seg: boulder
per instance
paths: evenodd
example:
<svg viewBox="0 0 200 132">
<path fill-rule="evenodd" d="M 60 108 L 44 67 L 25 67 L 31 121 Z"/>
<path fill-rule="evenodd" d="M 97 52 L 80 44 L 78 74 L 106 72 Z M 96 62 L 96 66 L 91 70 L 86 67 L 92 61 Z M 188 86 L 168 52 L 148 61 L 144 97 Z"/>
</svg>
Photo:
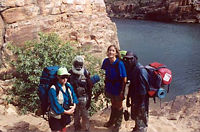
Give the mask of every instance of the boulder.
<svg viewBox="0 0 200 132">
<path fill-rule="evenodd" d="M 32 6 L 21 7 L 11 8 L 6 10 L 2 12 L 3 20 L 4 18 L 5 23 L 10 24 L 16 22 L 25 20 L 33 18 L 37 16 L 39 12 L 39 8 L 37 6 L 31 5 Z"/>
<path fill-rule="evenodd" d="M 9 104 L 7 109 L 6 110 L 6 115 L 18 115 L 17 112 L 17 108 L 10 104 Z"/>
</svg>

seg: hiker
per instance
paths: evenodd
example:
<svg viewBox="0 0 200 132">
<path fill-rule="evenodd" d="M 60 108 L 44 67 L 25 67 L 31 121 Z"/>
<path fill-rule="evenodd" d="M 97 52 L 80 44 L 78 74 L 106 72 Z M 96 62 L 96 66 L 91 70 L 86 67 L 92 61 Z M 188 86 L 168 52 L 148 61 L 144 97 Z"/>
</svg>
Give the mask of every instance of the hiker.
<svg viewBox="0 0 200 132">
<path fill-rule="evenodd" d="M 148 87 L 149 89 L 148 78 L 148 74 L 145 68 L 141 68 L 143 67 L 138 61 L 138 57 L 133 52 L 129 51 L 127 51 L 125 58 L 124 56 L 124 61 L 127 72 L 128 78 L 130 81 L 129 89 L 126 103 L 127 107 L 129 107 L 131 106 L 131 117 L 134 121 L 135 119 L 135 126 L 132 131 L 133 132 L 145 132 L 147 131 L 148 121 L 148 115 L 149 103 L 149 99 L 147 91 Z M 129 98 L 131 98 L 131 105 L 130 103 Z"/>
<path fill-rule="evenodd" d="M 118 132 L 120 128 L 122 120 L 123 112 L 122 101 L 123 103 L 124 97 L 124 91 L 127 77 L 125 67 L 123 63 L 119 58 L 120 58 L 120 54 L 118 48 L 115 46 L 117 45 L 110 45 L 107 50 L 107 58 L 104 59 L 101 69 L 104 69 L 105 71 L 105 96 L 111 99 L 111 112 L 110 116 L 109 121 L 104 124 L 105 127 L 110 127 L 114 125 L 113 130 L 114 132 Z"/>
<path fill-rule="evenodd" d="M 49 120 L 48 120 L 50 128 L 51 128 L 52 132 L 57 131 L 59 131 L 66 132 L 66 128 L 65 126 L 71 122 L 70 115 L 72 115 L 74 113 L 76 106 L 77 103 L 78 105 L 78 101 L 75 93 L 72 86 L 67 81 L 69 77 L 70 73 L 68 72 L 66 68 L 62 67 L 58 69 L 56 77 L 57 77 L 57 82 L 51 86 L 49 91 L 48 93 L 50 101 Z"/>
<path fill-rule="evenodd" d="M 83 128 L 85 131 L 89 131 L 90 124 L 89 123 L 89 116 L 88 109 L 90 106 L 91 99 L 91 95 L 92 91 L 91 92 L 92 87 L 92 83 L 90 80 L 90 74 L 88 70 L 84 67 L 84 58 L 81 56 L 76 56 L 73 60 L 72 68 L 70 71 L 71 75 L 69 80 L 72 86 L 73 86 L 79 102 L 76 107 L 74 117 L 74 125 L 75 131 L 80 131 L 81 129 L 81 123 L 80 121 L 82 117 L 82 122 Z"/>
</svg>

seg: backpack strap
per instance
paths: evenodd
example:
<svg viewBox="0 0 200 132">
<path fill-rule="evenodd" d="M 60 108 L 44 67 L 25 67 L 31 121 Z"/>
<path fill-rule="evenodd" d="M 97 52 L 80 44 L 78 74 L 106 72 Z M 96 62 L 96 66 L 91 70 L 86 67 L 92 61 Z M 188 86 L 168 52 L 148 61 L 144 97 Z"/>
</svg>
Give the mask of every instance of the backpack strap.
<svg viewBox="0 0 200 132">
<path fill-rule="evenodd" d="M 59 88 L 57 84 L 54 84 L 54 85 L 56 89 L 56 96 L 58 96 L 60 88 Z"/>
<path fill-rule="evenodd" d="M 60 91 L 67 96 L 68 96 L 66 93 L 67 91 L 69 93 L 69 98 L 72 103 L 73 101 L 73 99 L 70 87 L 67 82 L 65 86 L 66 87 L 66 91 L 65 92 L 61 89 L 59 87 L 57 84 L 55 85 L 56 91 L 56 96 L 58 96 L 59 92 Z"/>
<path fill-rule="evenodd" d="M 90 74 L 88 70 L 84 68 L 84 76 L 87 78 L 89 78 Z"/>
<path fill-rule="evenodd" d="M 93 86 L 93 85 L 90 78 L 90 72 L 86 69 L 84 67 L 84 75 L 86 78 L 87 87 L 86 90 L 87 94 L 91 96 L 90 93 L 91 95 L 91 90 Z"/>
<path fill-rule="evenodd" d="M 118 73 L 116 74 L 120 75 L 119 66 L 120 59 L 118 58 L 115 65 L 114 65 L 116 70 Z"/>
<path fill-rule="evenodd" d="M 117 73 L 117 75 L 120 75 L 119 66 L 120 60 L 121 59 L 117 58 L 116 63 L 113 65 Z M 114 84 L 119 81 L 122 81 L 118 79 L 117 80 L 113 80 L 115 79 L 111 80 L 106 78 L 105 81 L 110 82 L 112 82 Z M 109 61 L 107 61 L 106 64 L 107 67 L 109 65 Z M 111 73 L 111 71 L 109 70 L 110 75 Z"/>
<path fill-rule="evenodd" d="M 169 93 L 170 84 L 168 84 L 167 94 L 168 93 Z"/>
</svg>

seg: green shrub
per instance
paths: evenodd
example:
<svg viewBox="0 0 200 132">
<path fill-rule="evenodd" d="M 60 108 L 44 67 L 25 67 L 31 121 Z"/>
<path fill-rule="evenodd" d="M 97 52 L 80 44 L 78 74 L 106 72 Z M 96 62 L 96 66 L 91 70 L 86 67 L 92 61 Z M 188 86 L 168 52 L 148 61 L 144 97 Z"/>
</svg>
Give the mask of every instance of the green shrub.
<svg viewBox="0 0 200 132">
<path fill-rule="evenodd" d="M 52 66 L 56 65 L 63 66 L 67 67 L 67 69 L 71 69 L 71 63 L 75 55 L 85 55 L 86 57 L 86 62 L 88 62 L 88 68 L 91 73 L 91 75 L 96 74 L 102 75 L 100 68 L 101 61 L 89 55 L 86 55 L 80 50 L 79 51 L 72 47 L 70 43 L 66 43 L 62 42 L 56 34 L 44 34 L 40 33 L 40 42 L 31 41 L 26 43 L 24 47 L 9 46 L 9 47 L 17 57 L 16 61 L 11 62 L 16 70 L 17 74 L 13 88 L 10 92 L 12 96 L 11 103 L 17 100 L 17 104 L 20 109 L 22 113 L 26 113 L 28 111 L 35 112 L 39 107 L 39 98 L 37 94 L 38 90 L 39 81 L 43 68 L 47 66 Z M 93 94 L 95 99 L 103 92 L 103 84 L 101 80 L 100 83 L 93 88 Z M 93 99 L 92 104 L 91 113 L 93 113 L 100 108 L 94 104 L 97 101 Z"/>
</svg>

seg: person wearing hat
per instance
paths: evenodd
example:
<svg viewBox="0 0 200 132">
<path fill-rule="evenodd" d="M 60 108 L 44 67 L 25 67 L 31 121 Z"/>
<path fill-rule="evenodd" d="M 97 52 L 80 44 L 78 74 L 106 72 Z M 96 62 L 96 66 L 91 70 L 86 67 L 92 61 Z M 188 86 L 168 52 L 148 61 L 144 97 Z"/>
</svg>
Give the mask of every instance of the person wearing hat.
<svg viewBox="0 0 200 132">
<path fill-rule="evenodd" d="M 120 52 L 121 58 L 119 59 L 123 59 L 127 52 L 128 51 L 122 50 L 118 51 Z"/>
<path fill-rule="evenodd" d="M 122 118 L 123 114 L 123 110 L 122 103 L 124 99 L 124 93 L 126 82 L 127 76 L 124 64 L 120 59 L 120 54 L 118 48 L 115 46 L 117 45 L 110 45 L 107 50 L 107 58 L 104 59 L 101 69 L 105 70 L 105 94 L 111 101 L 111 112 L 110 116 L 109 121 L 104 124 L 105 127 L 113 127 L 113 132 L 118 132 L 121 126 Z M 113 126 L 114 124 L 114 128 Z"/>
<path fill-rule="evenodd" d="M 59 131 L 66 132 L 66 128 L 65 126 L 71 122 L 70 115 L 72 115 L 74 113 L 76 106 L 77 103 L 78 105 L 78 100 L 75 93 L 73 88 L 70 83 L 67 82 L 68 79 L 70 74 L 65 67 L 62 67 L 58 69 L 57 74 L 57 80 L 50 88 L 50 89 L 48 93 L 50 102 L 49 118 L 48 123 L 49 121 L 49 125 L 52 131 Z"/>
<path fill-rule="evenodd" d="M 90 107 L 92 93 L 92 89 L 93 85 L 90 79 L 90 73 L 86 68 L 84 64 L 84 60 L 83 56 L 78 55 L 73 59 L 72 64 L 72 68 L 69 72 L 71 73 L 69 80 L 70 83 L 73 87 L 77 96 L 79 103 L 76 108 L 75 110 L 74 117 L 74 126 L 75 132 L 79 132 L 82 128 L 85 132 L 89 132 L 90 127 L 89 116 L 88 108 Z M 81 121 L 82 119 L 82 123 Z"/>
<path fill-rule="evenodd" d="M 135 119 L 135 126 L 132 131 L 133 132 L 145 132 L 147 131 L 148 121 L 149 100 L 147 89 L 149 89 L 148 76 L 148 74 L 146 70 L 143 65 L 141 65 L 138 61 L 138 57 L 131 51 L 127 51 L 125 58 L 124 56 L 124 61 L 126 69 L 128 75 L 128 80 L 130 80 L 129 90 L 128 91 L 126 103 L 127 107 L 129 107 L 131 106 L 131 117 L 134 121 Z M 131 104 L 130 103 L 129 98 L 131 98 Z"/>
</svg>

